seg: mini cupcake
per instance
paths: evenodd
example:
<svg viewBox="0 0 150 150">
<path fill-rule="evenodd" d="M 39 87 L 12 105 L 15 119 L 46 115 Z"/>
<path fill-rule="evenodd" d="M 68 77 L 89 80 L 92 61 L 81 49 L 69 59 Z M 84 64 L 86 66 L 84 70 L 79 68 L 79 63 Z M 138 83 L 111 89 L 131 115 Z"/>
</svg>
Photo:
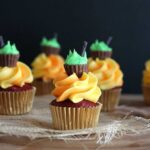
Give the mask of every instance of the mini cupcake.
<svg viewBox="0 0 150 150">
<path fill-rule="evenodd" d="M 96 126 L 99 120 L 99 117 L 102 105 L 101 103 L 97 102 L 101 94 L 100 88 L 97 85 L 98 81 L 94 74 L 90 73 L 87 72 L 87 61 L 86 52 L 85 54 L 81 56 L 74 50 L 74 52 L 70 51 L 65 62 L 66 75 L 65 73 L 55 79 L 55 88 L 52 92 L 52 94 L 57 98 L 51 102 L 50 107 L 52 118 L 52 122 L 53 128 L 60 130 L 71 130 L 76 129 L 91 128 Z"/>
<path fill-rule="evenodd" d="M 28 112 L 32 109 L 32 105 L 35 93 L 35 87 L 33 87 L 31 83 L 32 83 L 33 79 L 32 73 L 29 67 L 23 63 L 18 61 L 19 57 L 19 52 L 16 47 L 15 44 L 11 45 L 9 40 L 5 45 L 1 36 L 0 38 L 0 115 L 17 115 L 24 114 Z"/>
<path fill-rule="evenodd" d="M 145 70 L 143 72 L 143 85 L 142 85 L 144 97 L 145 103 L 148 105 L 150 105 L 150 60 L 148 60 L 145 65 Z"/>
<path fill-rule="evenodd" d="M 42 53 L 36 57 L 32 64 L 34 80 L 33 84 L 37 89 L 36 95 L 41 95 L 50 94 L 50 93 L 53 88 L 53 79 L 54 79 L 62 73 L 64 72 L 64 66 L 63 68 L 64 61 L 62 57 L 58 55 L 60 50 L 60 45 L 57 40 L 57 38 L 54 38 L 49 40 L 45 38 L 44 37 L 41 43 Z"/>
<path fill-rule="evenodd" d="M 112 54 L 112 48 L 111 48 L 104 42 L 99 42 L 97 39 L 96 42 L 92 44 L 90 48 L 91 50 L 91 58 L 89 58 L 88 64 L 88 68 L 98 79 L 98 84 L 100 88 L 102 91 L 102 96 L 101 96 L 99 101 L 103 104 L 103 106 L 102 110 L 106 112 L 109 111 L 113 111 L 118 104 L 119 102 L 123 84 L 123 74 L 118 63 L 114 60 L 111 58 L 110 58 Z"/>
</svg>

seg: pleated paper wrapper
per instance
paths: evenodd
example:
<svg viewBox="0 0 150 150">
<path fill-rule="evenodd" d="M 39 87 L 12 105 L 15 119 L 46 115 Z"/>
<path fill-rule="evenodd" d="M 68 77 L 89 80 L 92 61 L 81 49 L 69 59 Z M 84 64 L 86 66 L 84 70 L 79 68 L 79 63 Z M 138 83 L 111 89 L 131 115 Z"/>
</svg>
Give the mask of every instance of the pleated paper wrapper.
<svg viewBox="0 0 150 150">
<path fill-rule="evenodd" d="M 98 124 L 101 108 L 102 105 L 99 103 L 97 106 L 89 108 L 79 108 L 65 107 L 61 107 L 50 105 L 50 108 L 52 116 L 52 124 L 53 128 L 60 130 L 66 130 L 81 129 L 93 127 L 96 127 L 97 123 Z"/>
<path fill-rule="evenodd" d="M 121 92 L 122 89 L 120 88 L 115 88 L 117 89 L 106 90 L 102 91 L 102 94 L 99 100 L 99 102 L 103 104 L 102 111 L 105 112 L 109 112 L 114 110 L 118 105 L 120 100 Z"/>
<path fill-rule="evenodd" d="M 52 119 L 51 114 L 49 108 L 49 102 L 55 98 L 51 96 L 39 96 L 37 97 L 36 97 L 34 102 L 32 111 L 29 113 L 25 115 L 17 116 L 0 116 L 0 136 L 8 136 L 27 137 L 31 139 L 32 140 L 38 138 L 43 139 L 41 140 L 47 139 L 54 140 L 62 140 L 66 142 L 81 142 L 81 143 L 85 140 L 91 140 L 96 143 L 99 144 L 107 144 L 111 142 L 114 138 L 118 138 L 123 136 L 126 135 L 132 135 L 141 134 L 145 133 L 150 132 L 150 121 L 149 119 L 145 119 L 141 117 L 131 116 L 127 113 L 123 114 L 117 114 L 112 112 L 110 113 L 101 113 L 100 116 L 98 124 L 96 127 L 86 129 L 68 130 L 59 130 L 53 129 L 52 125 L 51 127 Z"/>
<path fill-rule="evenodd" d="M 15 92 L 1 91 L 0 94 L 0 115 L 16 115 L 23 114 L 29 112 L 32 108 L 33 101 L 36 89 L 34 86 L 33 89 L 23 91 Z"/>
<path fill-rule="evenodd" d="M 54 87 L 53 82 L 51 81 L 45 82 L 41 80 L 35 79 L 33 83 L 33 84 L 36 88 L 36 95 L 39 96 L 50 94 Z"/>
<path fill-rule="evenodd" d="M 146 86 L 143 85 L 142 89 L 143 87 L 143 90 L 144 100 L 147 105 L 150 105 L 150 85 L 148 86 L 144 85 Z"/>
</svg>

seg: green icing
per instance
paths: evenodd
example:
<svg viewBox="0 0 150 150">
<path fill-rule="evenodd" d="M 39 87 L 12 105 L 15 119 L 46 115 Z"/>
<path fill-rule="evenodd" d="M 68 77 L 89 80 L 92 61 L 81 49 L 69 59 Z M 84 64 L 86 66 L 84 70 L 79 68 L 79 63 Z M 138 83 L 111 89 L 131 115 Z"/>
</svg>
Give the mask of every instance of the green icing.
<svg viewBox="0 0 150 150">
<path fill-rule="evenodd" d="M 48 40 L 47 38 L 43 38 L 41 44 L 41 46 L 49 46 L 55 48 L 61 48 L 61 47 L 56 38 L 53 38 Z"/>
<path fill-rule="evenodd" d="M 15 55 L 19 54 L 19 51 L 17 49 L 15 44 L 12 44 L 11 46 L 10 41 L 8 41 L 6 45 L 1 48 L 0 49 L 0 54 L 11 54 Z"/>
<path fill-rule="evenodd" d="M 65 59 L 65 64 L 72 65 L 76 65 L 87 64 L 87 55 L 85 51 L 84 56 L 80 56 L 74 49 L 73 52 L 70 50 L 68 55 L 67 56 L 66 61 Z"/>
<path fill-rule="evenodd" d="M 91 51 L 102 51 L 107 52 L 108 51 L 112 51 L 112 48 L 107 45 L 104 41 L 100 41 L 100 43 L 97 39 L 94 44 L 93 42 L 92 45 L 90 47 Z"/>
</svg>

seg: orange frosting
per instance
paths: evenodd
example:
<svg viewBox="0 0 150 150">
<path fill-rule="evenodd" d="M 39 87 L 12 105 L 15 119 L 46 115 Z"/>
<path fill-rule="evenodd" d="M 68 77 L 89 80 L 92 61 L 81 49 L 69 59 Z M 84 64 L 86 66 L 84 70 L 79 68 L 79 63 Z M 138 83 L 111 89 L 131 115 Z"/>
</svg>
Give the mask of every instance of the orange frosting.
<svg viewBox="0 0 150 150">
<path fill-rule="evenodd" d="M 148 60 L 145 64 L 145 70 L 143 72 L 143 84 L 146 85 L 150 85 L 150 60 Z"/>
<path fill-rule="evenodd" d="M 54 80 L 55 86 L 55 88 L 52 93 L 56 98 L 57 102 L 61 102 L 66 100 L 68 99 L 74 103 L 77 103 L 85 99 L 86 100 L 96 103 L 98 100 L 101 94 L 101 90 L 100 89 L 97 85 L 98 81 L 94 74 L 90 73 L 83 73 L 82 77 L 80 78 L 79 79 L 75 73 L 69 76 L 68 76 L 65 74 L 63 74 Z"/>
<path fill-rule="evenodd" d="M 33 76 L 31 71 L 29 67 L 23 63 L 21 62 L 17 62 L 17 63 L 16 67 L 0 67 L 0 87 L 4 89 L 8 88 L 15 85 L 21 87 L 25 85 L 25 83 L 31 83 L 33 80 Z"/>
<path fill-rule="evenodd" d="M 43 53 L 41 54 L 36 58 L 35 59 L 31 65 L 32 65 L 33 69 L 33 75 L 35 79 L 37 78 L 41 78 L 45 81 L 47 81 L 55 78 L 61 74 L 63 71 L 64 73 L 64 68 L 63 66 L 64 62 L 63 58 L 57 55 L 51 55 L 47 56 Z"/>
<path fill-rule="evenodd" d="M 88 62 L 88 66 L 89 70 L 90 71 L 94 74 L 95 74 L 98 79 L 98 83 L 99 87 L 103 90 L 106 90 L 121 86 L 123 85 L 123 74 L 118 63 L 114 60 L 110 58 L 104 59 L 106 60 L 101 60 L 97 58 L 96 60 L 93 60 L 91 57 Z"/>
</svg>

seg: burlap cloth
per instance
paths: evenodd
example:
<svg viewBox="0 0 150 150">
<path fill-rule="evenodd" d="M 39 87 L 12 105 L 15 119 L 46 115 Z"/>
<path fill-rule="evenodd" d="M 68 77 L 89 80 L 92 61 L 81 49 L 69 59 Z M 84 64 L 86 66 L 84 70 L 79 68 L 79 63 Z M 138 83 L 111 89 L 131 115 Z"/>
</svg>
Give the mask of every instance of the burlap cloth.
<svg viewBox="0 0 150 150">
<path fill-rule="evenodd" d="M 144 112 L 137 107 L 134 108 L 131 104 L 131 106 L 128 106 L 127 99 L 126 101 L 127 105 L 123 105 L 119 106 L 117 110 L 115 112 L 111 113 L 101 113 L 100 117 L 100 121 L 98 127 L 90 129 L 78 130 L 63 131 L 53 130 L 51 127 L 51 117 L 49 107 L 49 102 L 54 98 L 51 96 L 42 96 L 40 97 L 36 97 L 34 103 L 34 105 L 32 111 L 28 114 L 20 116 L 0 116 L 0 136 L 11 135 L 17 136 L 20 137 L 27 137 L 31 139 L 42 138 L 57 139 L 61 139 L 66 141 L 71 140 L 91 140 L 95 139 L 97 143 L 104 144 L 108 143 L 114 138 L 122 136 L 126 134 L 138 134 L 146 132 L 150 132 L 150 120 L 144 118 L 148 118 L 150 109 L 147 107 L 148 111 Z M 124 102 L 125 97 L 121 98 Z M 138 116 L 133 116 L 133 115 L 137 115 Z M 141 107 L 141 105 L 138 106 Z M 139 103 L 142 101 L 138 102 Z M 147 114 L 145 113 L 148 112 Z"/>
</svg>

